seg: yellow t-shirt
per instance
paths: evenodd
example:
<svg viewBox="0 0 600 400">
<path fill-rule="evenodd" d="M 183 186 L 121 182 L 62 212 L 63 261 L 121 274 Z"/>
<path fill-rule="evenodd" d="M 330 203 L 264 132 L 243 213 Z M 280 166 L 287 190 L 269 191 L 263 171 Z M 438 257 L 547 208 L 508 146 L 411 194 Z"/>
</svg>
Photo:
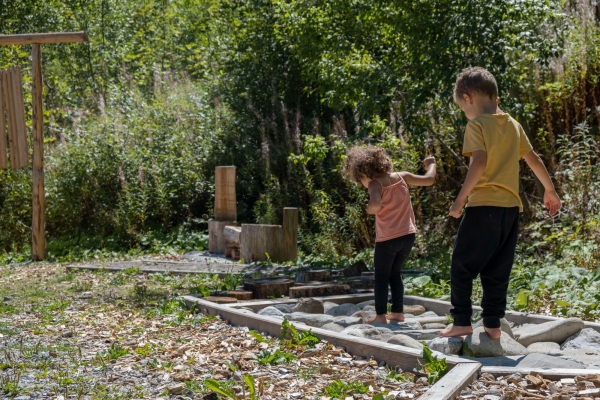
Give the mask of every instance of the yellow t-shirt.
<svg viewBox="0 0 600 400">
<path fill-rule="evenodd" d="M 521 212 L 523 208 L 519 195 L 519 159 L 531 151 L 532 147 L 521 125 L 508 114 L 483 114 L 472 120 L 467 124 L 463 147 L 463 155 L 471 157 L 473 152 L 479 150 L 485 151 L 487 155 L 487 166 L 482 176 L 468 197 L 467 207 L 484 206 L 513 207 L 519 206 Z"/>
</svg>

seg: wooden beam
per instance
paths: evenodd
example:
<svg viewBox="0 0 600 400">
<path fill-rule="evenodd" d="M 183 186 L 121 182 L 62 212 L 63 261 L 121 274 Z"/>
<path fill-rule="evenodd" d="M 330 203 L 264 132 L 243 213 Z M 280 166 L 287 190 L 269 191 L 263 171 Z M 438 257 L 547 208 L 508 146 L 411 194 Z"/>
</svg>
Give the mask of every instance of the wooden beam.
<svg viewBox="0 0 600 400">
<path fill-rule="evenodd" d="M 27 138 L 23 96 L 22 85 L 21 70 L 18 66 L 12 69 L 13 98 L 15 109 L 15 118 L 17 131 L 16 136 L 18 152 L 18 163 L 17 168 L 21 169 L 27 167 L 29 164 L 29 158 Z"/>
<path fill-rule="evenodd" d="M 90 41 L 86 32 L 57 32 L 55 33 L 18 34 L 6 35 L 0 35 L 0 45 L 25 45 L 38 44 L 61 43 L 85 42 Z"/>
<path fill-rule="evenodd" d="M 35 261 L 44 260 L 46 253 L 45 228 L 45 197 L 44 178 L 43 155 L 44 150 L 42 90 L 43 90 L 41 62 L 42 53 L 40 44 L 33 44 L 32 49 L 32 73 L 33 77 L 32 88 L 32 92 L 33 110 L 32 114 L 33 126 L 33 165 L 32 175 L 33 185 L 33 210 L 32 233 L 32 259 Z"/>
<path fill-rule="evenodd" d="M 5 169 L 8 167 L 7 148 L 6 121 L 5 116 L 3 96 L 3 72 L 0 71 L 0 168 Z"/>
<path fill-rule="evenodd" d="M 285 257 L 286 259 L 282 261 L 295 261 L 297 257 L 297 247 L 298 225 L 298 208 L 290 208 L 286 207 L 283 211 L 283 236 Z"/>
<path fill-rule="evenodd" d="M 453 368 L 440 380 L 436 383 L 424 394 L 418 400 L 448 400 L 457 398 L 461 391 L 477 379 L 482 365 L 478 363 L 460 363 Z"/>
<path fill-rule="evenodd" d="M 515 373 L 519 373 L 523 376 L 534 373 L 542 375 L 546 379 L 553 380 L 557 380 L 565 378 L 572 378 L 576 376 L 581 376 L 596 375 L 599 371 L 596 369 L 573 369 L 553 368 L 549 369 L 539 368 L 506 367 L 493 367 L 482 367 L 481 373 L 489 373 L 496 377 L 503 376 L 507 376 Z"/>
<path fill-rule="evenodd" d="M 12 96 L 12 84 L 11 80 L 12 76 L 10 69 L 0 73 L 3 81 L 3 95 L 5 103 L 6 115 L 7 119 L 11 167 L 14 171 L 17 169 L 19 164 L 18 155 L 19 155 L 18 148 L 18 143 L 16 135 L 16 127 L 14 106 L 14 102 Z"/>
</svg>

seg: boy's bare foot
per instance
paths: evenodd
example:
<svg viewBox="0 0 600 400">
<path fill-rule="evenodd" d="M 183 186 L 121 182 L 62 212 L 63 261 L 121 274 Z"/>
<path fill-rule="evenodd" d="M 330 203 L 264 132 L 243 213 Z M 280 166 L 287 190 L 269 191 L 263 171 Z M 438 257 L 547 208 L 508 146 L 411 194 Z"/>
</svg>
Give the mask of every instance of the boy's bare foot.
<svg viewBox="0 0 600 400">
<path fill-rule="evenodd" d="M 500 339 L 501 335 L 502 332 L 500 328 L 490 328 L 484 327 L 484 328 L 486 332 L 490 337 L 491 339 L 496 340 Z"/>
<path fill-rule="evenodd" d="M 405 318 L 403 313 L 399 313 L 391 312 L 390 313 L 386 315 L 386 319 L 392 321 L 397 321 L 402 322 L 406 319 Z"/>
<path fill-rule="evenodd" d="M 380 315 L 377 315 L 368 320 L 367 324 L 372 324 L 376 323 L 387 324 L 387 322 L 386 315 L 384 314 Z"/>
<path fill-rule="evenodd" d="M 439 336 L 444 337 L 459 337 L 467 335 L 474 333 L 473 332 L 472 326 L 456 326 L 452 325 L 450 326 L 439 333 Z"/>
</svg>

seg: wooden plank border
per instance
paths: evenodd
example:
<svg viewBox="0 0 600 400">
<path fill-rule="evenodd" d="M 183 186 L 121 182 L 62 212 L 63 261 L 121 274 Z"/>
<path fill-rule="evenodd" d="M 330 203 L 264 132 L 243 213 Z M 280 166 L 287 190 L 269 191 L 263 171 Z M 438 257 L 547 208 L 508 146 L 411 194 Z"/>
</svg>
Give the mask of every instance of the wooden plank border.
<svg viewBox="0 0 600 400">
<path fill-rule="evenodd" d="M 350 354 L 367 358 L 373 357 L 376 361 L 384 361 L 388 364 L 410 371 L 417 365 L 417 361 L 421 361 L 421 351 L 397 345 L 393 345 L 373 340 L 349 336 L 318 328 L 310 327 L 304 324 L 294 323 L 299 331 L 306 331 L 311 330 L 322 339 L 339 347 L 343 347 Z M 191 296 L 182 296 L 188 308 L 194 307 L 208 315 L 217 315 L 234 325 L 247 327 L 277 337 L 281 335 L 281 320 L 274 318 L 255 314 L 249 311 L 229 306 L 214 303 Z M 438 400 L 456 398 L 462 389 L 477 379 L 481 365 L 477 362 L 437 353 L 445 358 L 451 369 L 448 374 L 441 379 L 419 398 L 429 400 L 433 399 Z"/>
<path fill-rule="evenodd" d="M 581 376 L 594 375 L 598 374 L 600 370 L 596 369 L 566 369 L 554 368 L 550 369 L 534 368 L 504 367 L 489 366 L 491 367 L 481 367 L 481 373 L 489 373 L 496 377 L 510 375 L 515 373 L 519 373 L 524 376 L 533 373 L 540 373 L 544 378 L 552 380 L 558 380 L 564 378 L 572 378 L 576 376 Z"/>
</svg>

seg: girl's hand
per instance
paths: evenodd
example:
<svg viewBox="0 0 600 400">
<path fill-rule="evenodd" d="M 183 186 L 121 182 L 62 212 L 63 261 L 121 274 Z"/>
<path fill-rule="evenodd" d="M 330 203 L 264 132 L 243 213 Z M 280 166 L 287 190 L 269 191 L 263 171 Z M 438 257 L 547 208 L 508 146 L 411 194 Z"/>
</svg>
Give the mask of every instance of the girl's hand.
<svg viewBox="0 0 600 400">
<path fill-rule="evenodd" d="M 427 156 L 423 161 L 425 168 L 428 169 L 430 165 L 434 164 L 436 163 L 435 158 L 436 157 L 431 156 Z"/>
</svg>

